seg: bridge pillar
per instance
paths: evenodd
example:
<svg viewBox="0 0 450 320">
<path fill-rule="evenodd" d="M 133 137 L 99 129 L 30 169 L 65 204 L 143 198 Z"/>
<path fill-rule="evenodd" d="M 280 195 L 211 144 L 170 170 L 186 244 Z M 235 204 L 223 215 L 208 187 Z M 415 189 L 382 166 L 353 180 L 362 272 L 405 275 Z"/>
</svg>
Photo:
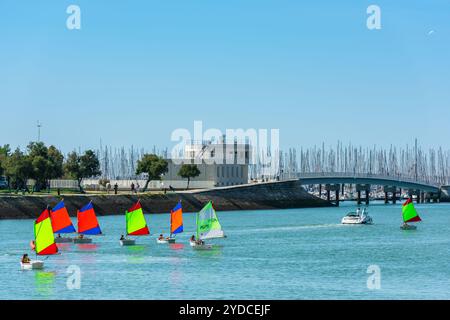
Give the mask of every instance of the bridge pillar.
<svg viewBox="0 0 450 320">
<path fill-rule="evenodd" d="M 433 203 L 437 203 L 440 202 L 440 198 L 439 194 L 435 193 L 431 193 L 430 197 L 431 197 Z"/>
<path fill-rule="evenodd" d="M 393 186 L 384 186 L 385 198 L 385 204 L 388 204 L 389 202 L 389 193 L 393 194 L 392 195 L 392 200 L 393 204 L 396 204 L 397 200 L 397 187 Z"/>
<path fill-rule="evenodd" d="M 335 192 L 336 200 L 336 205 L 339 206 L 339 202 L 340 186 L 339 184 L 326 184 L 325 187 L 327 194 L 327 201 L 331 202 L 331 192 Z"/>
<path fill-rule="evenodd" d="M 369 205 L 370 201 L 370 190 L 366 189 L 365 193 L 366 197 L 366 205 Z"/>
<path fill-rule="evenodd" d="M 370 185 L 366 184 L 358 184 L 356 185 L 357 197 L 357 202 L 359 206 L 360 204 L 361 206 L 362 202 L 361 192 L 365 191 L 365 200 L 366 204 L 369 204 L 369 197 L 370 189 Z"/>
<path fill-rule="evenodd" d="M 319 198 L 323 197 L 322 196 L 322 184 L 319 184 Z"/>
</svg>

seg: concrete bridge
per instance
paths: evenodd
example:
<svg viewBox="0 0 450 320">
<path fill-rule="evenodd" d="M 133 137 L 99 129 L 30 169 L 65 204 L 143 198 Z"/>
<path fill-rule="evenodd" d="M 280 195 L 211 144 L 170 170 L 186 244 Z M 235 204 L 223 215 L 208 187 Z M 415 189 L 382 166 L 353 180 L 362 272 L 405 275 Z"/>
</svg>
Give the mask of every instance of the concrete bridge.
<svg viewBox="0 0 450 320">
<path fill-rule="evenodd" d="M 383 186 L 385 202 L 388 203 L 390 193 L 392 202 L 396 203 L 399 192 L 401 196 L 402 190 L 407 190 L 410 196 L 416 195 L 417 202 L 421 203 L 431 201 L 439 201 L 441 196 L 441 186 L 427 182 L 422 182 L 399 176 L 386 176 L 370 174 L 329 173 L 302 173 L 298 175 L 301 185 L 319 185 L 319 191 L 321 195 L 323 185 L 327 193 L 328 200 L 330 202 L 331 192 L 336 192 L 336 203 L 339 204 L 340 191 L 343 195 L 345 185 L 355 185 L 358 196 L 357 197 L 358 204 L 362 203 L 361 193 L 365 192 L 365 202 L 369 204 L 369 195 L 372 185 Z"/>
</svg>

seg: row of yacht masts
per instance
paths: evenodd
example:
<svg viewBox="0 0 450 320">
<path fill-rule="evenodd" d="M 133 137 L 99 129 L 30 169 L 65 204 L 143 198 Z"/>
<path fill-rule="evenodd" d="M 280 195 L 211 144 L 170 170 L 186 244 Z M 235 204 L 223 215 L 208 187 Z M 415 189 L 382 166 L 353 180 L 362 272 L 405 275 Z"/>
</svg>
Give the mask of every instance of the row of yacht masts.
<svg viewBox="0 0 450 320">
<path fill-rule="evenodd" d="M 370 147 L 356 146 L 351 144 L 345 145 L 339 141 L 336 146 L 328 146 L 324 143 L 320 146 L 315 146 L 308 148 L 291 148 L 280 154 L 280 172 L 283 178 L 294 178 L 303 173 L 323 173 L 371 174 L 404 178 L 440 185 L 450 185 L 450 150 L 445 150 L 441 147 L 426 149 L 418 145 L 417 139 L 413 145 L 401 147 L 391 145 L 388 149 L 376 146 Z"/>
<path fill-rule="evenodd" d="M 263 152 L 257 152 L 250 163 L 249 170 L 249 180 L 274 180 L 295 178 L 303 173 L 323 173 L 370 174 L 405 178 L 440 185 L 450 185 L 450 150 L 445 150 L 441 147 L 426 149 L 420 146 L 416 140 L 413 144 L 401 147 L 392 145 L 386 149 L 375 145 L 371 147 L 343 143 L 339 141 L 333 147 L 324 143 L 319 146 L 292 148 L 281 150 L 273 150 L 269 147 Z M 131 180 L 137 178 L 135 173 L 137 161 L 146 153 L 153 153 L 166 158 L 171 157 L 167 148 L 160 149 L 155 146 L 151 149 L 138 148 L 134 146 L 128 147 L 119 147 L 105 146 L 100 143 L 97 154 L 101 163 L 102 178 Z"/>
</svg>

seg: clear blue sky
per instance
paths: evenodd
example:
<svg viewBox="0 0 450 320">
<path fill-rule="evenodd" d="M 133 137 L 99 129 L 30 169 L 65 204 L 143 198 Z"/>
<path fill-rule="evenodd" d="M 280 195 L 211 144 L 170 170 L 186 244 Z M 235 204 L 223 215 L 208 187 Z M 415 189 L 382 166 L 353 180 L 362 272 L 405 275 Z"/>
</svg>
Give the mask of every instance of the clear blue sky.
<svg viewBox="0 0 450 320">
<path fill-rule="evenodd" d="M 194 120 L 202 120 L 207 128 L 280 128 L 282 147 L 308 145 L 324 142 L 334 145 L 337 140 L 370 145 L 407 144 L 417 136 L 423 145 L 441 145 L 450 149 L 450 2 L 446 0 L 373 1 L 331 0 L 300 1 L 296 0 L 172 0 L 112 1 L 100 0 L 44 1 L 0 0 L 0 144 L 24 145 L 37 137 L 36 120 L 43 122 L 42 139 L 49 144 L 55 144 L 67 152 L 74 148 L 97 147 L 100 140 L 112 146 L 171 147 L 170 134 L 176 128 L 192 129 Z M 380 5 L 382 12 L 382 31 L 371 31 L 366 28 L 366 8 L 371 4 Z M 75 3 L 81 7 L 81 30 L 71 31 L 66 28 L 66 7 Z"/>
</svg>

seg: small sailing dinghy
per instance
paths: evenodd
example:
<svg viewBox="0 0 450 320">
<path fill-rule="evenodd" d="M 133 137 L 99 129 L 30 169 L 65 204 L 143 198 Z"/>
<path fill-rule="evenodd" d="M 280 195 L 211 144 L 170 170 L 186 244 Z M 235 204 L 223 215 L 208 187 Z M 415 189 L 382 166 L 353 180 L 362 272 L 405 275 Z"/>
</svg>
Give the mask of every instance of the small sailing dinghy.
<svg viewBox="0 0 450 320">
<path fill-rule="evenodd" d="M 171 211 L 171 216 L 170 237 L 168 238 L 158 238 L 157 241 L 158 244 L 172 244 L 176 243 L 176 239 L 173 237 L 178 234 L 183 233 L 184 229 L 183 226 L 183 222 L 182 213 L 183 215 L 181 202 L 180 200 L 176 207 L 172 210 Z"/>
<path fill-rule="evenodd" d="M 55 242 L 52 225 L 50 217 L 50 211 L 48 207 L 45 211 L 43 211 L 34 224 L 34 230 L 35 240 L 32 244 L 37 255 L 44 256 L 54 255 L 58 253 L 58 249 Z M 44 262 L 36 259 L 34 260 L 20 261 L 21 269 L 26 270 L 43 269 L 44 265 Z"/>
<path fill-rule="evenodd" d="M 76 231 L 69 216 L 68 212 L 66 208 L 63 200 L 61 200 L 60 203 L 55 206 L 50 212 L 50 216 L 52 224 L 53 229 L 53 233 L 59 235 L 55 239 L 55 243 L 69 243 L 73 242 L 73 238 L 69 237 L 61 237 L 61 234 L 67 234 L 76 233 Z"/>
<path fill-rule="evenodd" d="M 190 244 L 194 249 L 199 250 L 209 250 L 213 248 L 213 245 L 204 243 L 205 239 L 206 240 L 222 238 L 226 238 L 218 219 L 217 215 L 212 202 L 210 201 L 197 215 L 196 221 L 197 229 L 197 236 L 196 241 L 190 240 Z"/>
<path fill-rule="evenodd" d="M 403 224 L 400 228 L 403 230 L 415 230 L 418 228 L 417 227 L 413 225 L 409 225 L 408 223 L 419 222 L 423 221 L 422 220 L 419 216 L 414 206 L 412 199 L 410 198 L 403 204 L 402 211 L 402 215 L 404 223 Z"/>
<path fill-rule="evenodd" d="M 94 209 L 93 205 L 91 200 L 91 202 L 77 212 L 78 228 L 78 232 L 79 236 L 73 240 L 75 244 L 88 244 L 92 243 L 92 239 L 84 236 L 89 235 L 103 235 L 99 225 Z"/>
<path fill-rule="evenodd" d="M 138 200 L 136 204 L 126 212 L 126 224 L 127 236 L 146 236 L 151 234 L 147 225 L 140 201 Z M 120 240 L 121 246 L 133 246 L 137 243 L 134 239 L 124 238 Z"/>
</svg>

